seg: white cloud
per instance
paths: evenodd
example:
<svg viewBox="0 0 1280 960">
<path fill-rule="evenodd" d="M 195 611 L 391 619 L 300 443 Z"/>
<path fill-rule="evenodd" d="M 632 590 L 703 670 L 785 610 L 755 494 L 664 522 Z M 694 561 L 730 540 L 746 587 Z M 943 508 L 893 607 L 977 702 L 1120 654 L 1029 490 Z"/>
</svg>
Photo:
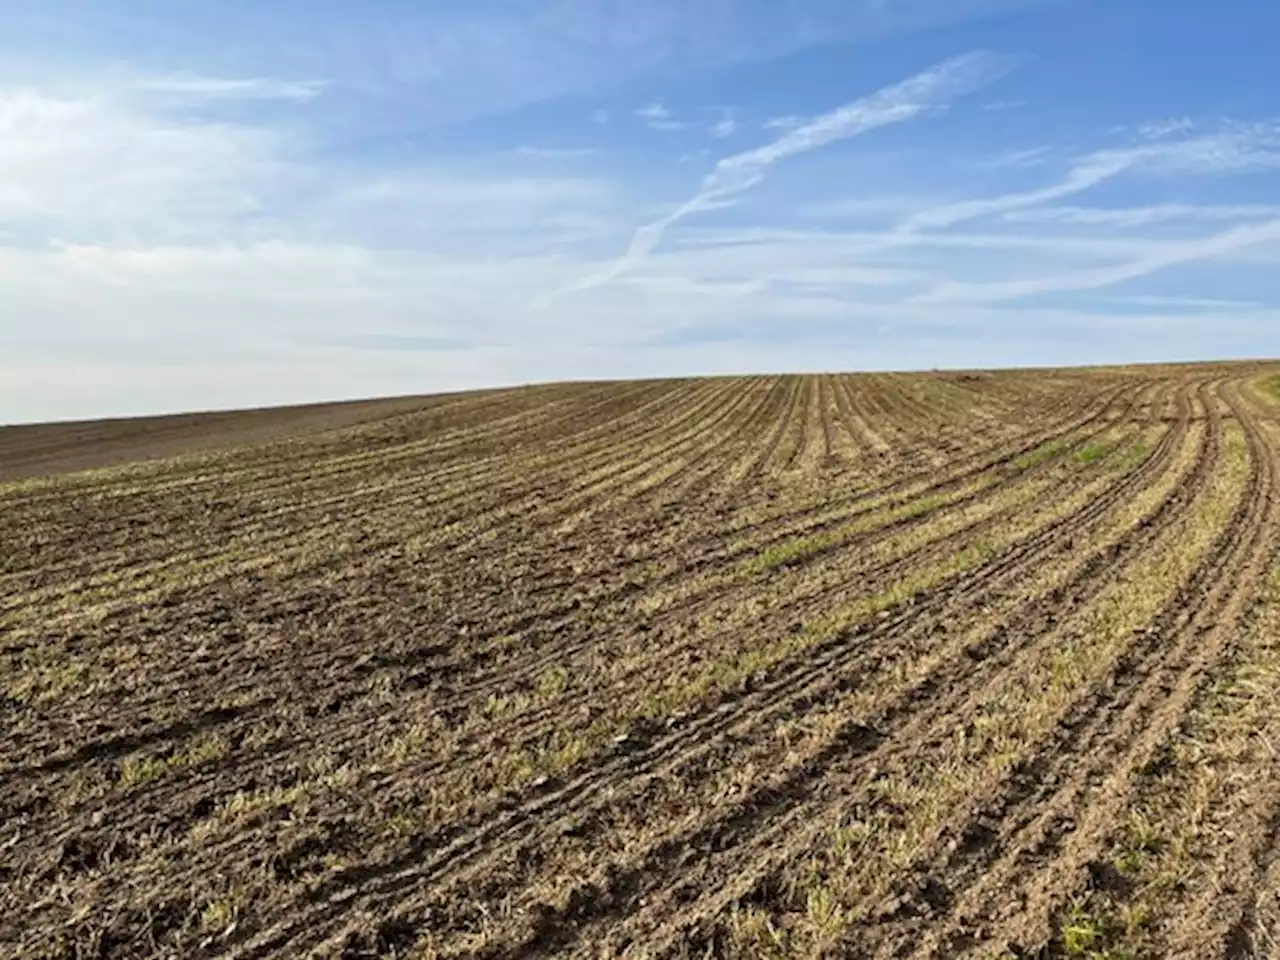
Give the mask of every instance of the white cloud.
<svg viewBox="0 0 1280 960">
<path fill-rule="evenodd" d="M 293 235 L 329 243 L 358 243 L 373 249 L 415 249 L 437 253 L 499 257 L 540 253 L 590 241 L 611 242 L 619 235 L 616 188 L 610 181 L 591 177 L 521 175 L 480 177 L 453 171 L 416 170 L 327 181 L 307 202 L 295 204 L 289 222 Z"/>
<path fill-rule="evenodd" d="M 843 256 L 847 262 L 855 258 L 889 255 L 908 247 L 923 250 L 1033 251 L 1057 258 L 1073 258 L 1093 261 L 1146 255 L 1166 249 L 1167 241 L 1135 237 L 1112 237 L 1030 236 L 1007 232 L 923 233 L 905 236 L 891 230 L 846 230 L 838 231 L 783 228 L 744 227 L 732 229 L 689 228 L 682 232 L 673 245 L 680 248 L 753 246 L 758 249 L 770 248 L 771 256 L 780 255 L 787 246 L 817 256 Z"/>
<path fill-rule="evenodd" d="M 593 148 L 550 148 L 531 146 L 521 146 L 516 148 L 515 153 L 521 156 L 542 159 L 566 159 L 581 158 L 595 155 L 599 152 Z"/>
<path fill-rule="evenodd" d="M 1195 343 L 1190 328 L 1180 340 L 1170 332 L 1188 305 L 1150 303 L 1148 316 L 1103 323 L 1089 313 L 989 306 L 979 297 L 912 303 L 903 298 L 962 272 L 965 261 L 925 253 L 974 250 L 1009 278 L 1025 272 L 1028 252 L 1041 251 L 1049 263 L 1096 262 L 1099 258 L 1170 259 L 1168 242 L 1134 239 L 1027 239 L 993 234 L 923 234 L 906 260 L 884 252 L 885 234 L 746 230 L 736 233 L 703 229 L 681 234 L 679 244 L 652 253 L 643 272 L 533 314 L 528 304 L 583 275 L 585 257 L 505 254 L 488 239 L 469 253 L 453 244 L 441 252 L 372 250 L 353 245 L 280 242 L 193 246 L 68 245 L 44 250 L 0 250 L 0 318 L 23 318 L 6 335 L 0 362 L 0 421 L 422 392 L 566 377 L 685 374 L 780 369 L 858 369 L 949 364 L 961 366 L 1043 361 L 1047 350 L 1057 363 L 1154 358 L 1150 329 L 1161 330 L 1155 353 Z M 483 211 L 525 210 L 512 224 L 594 201 L 597 188 L 572 181 L 455 181 L 423 178 L 362 185 L 354 208 L 440 220 L 444 235 L 483 229 Z M 1205 306 L 1197 320 L 1214 328 L 1216 349 L 1227 351 L 1246 323 L 1276 323 L 1280 316 Z M 1063 331 L 1091 331 L 1078 352 L 1052 339 Z"/>
<path fill-rule="evenodd" d="M 143 77 L 135 82 L 134 87 L 141 92 L 176 95 L 185 98 L 216 100 L 268 100 L 275 99 L 301 101 L 314 99 L 323 93 L 327 85 L 325 81 L 284 81 L 260 78 L 238 79 L 192 76 Z"/>
<path fill-rule="evenodd" d="M 1053 147 L 1041 146 L 1032 148 L 1018 149 L 1005 152 L 983 162 L 982 166 L 991 169 L 1005 169 L 1026 168 L 1043 165 L 1053 152 Z"/>
<path fill-rule="evenodd" d="M 551 379 L 728 373 L 792 369 L 869 369 L 950 366 L 1118 361 L 1239 353 L 1243 342 L 1262 342 L 1280 318 L 1275 311 L 1206 310 L 1189 316 L 1180 303 L 1134 316 L 949 302 L 946 308 L 891 299 L 922 280 L 914 271 L 848 263 L 844 247 L 816 239 L 809 245 L 791 243 L 655 253 L 646 275 L 590 292 L 536 318 L 525 308 L 537 291 L 569 281 L 581 265 L 549 258 L 468 259 L 279 243 L 237 247 L 119 249 L 84 247 L 0 253 L 0 315 L 26 317 L 20 336 L 8 336 L 0 361 L 0 422 L 414 393 Z M 1211 350 L 1200 336 L 1207 324 L 1216 332 Z"/>
<path fill-rule="evenodd" d="M 931 205 L 924 197 L 884 194 L 867 197 L 840 197 L 803 204 L 797 208 L 797 213 L 801 218 L 812 219 L 881 220 L 906 216 Z"/>
<path fill-rule="evenodd" d="M 899 226 L 899 234 L 909 234 L 928 229 L 948 227 L 966 221 L 1032 206 L 1084 191 L 1113 177 L 1132 166 L 1136 160 L 1132 155 L 1122 153 L 1095 154 L 1081 162 L 1057 183 L 1032 190 L 1006 194 L 1001 196 L 956 202 L 917 213 L 906 220 Z"/>
<path fill-rule="evenodd" d="M 738 125 L 736 120 L 730 116 L 726 116 L 711 127 L 711 136 L 721 139 L 732 136 L 736 132 Z"/>
<path fill-rule="evenodd" d="M 1236 173 L 1280 167 L 1280 134 L 1274 124 L 1231 124 L 1220 133 L 1177 141 L 1168 141 L 1127 148 L 1096 151 L 1080 159 L 1060 181 L 1043 187 L 987 198 L 961 201 L 921 212 L 909 218 L 900 225 L 899 232 L 904 235 L 927 229 L 948 227 L 968 220 L 1013 212 L 1086 191 L 1123 173 L 1135 171 L 1166 175 L 1206 175 Z"/>
<path fill-rule="evenodd" d="M 669 110 L 659 102 L 653 102 L 635 111 L 635 115 L 652 129 L 663 131 L 676 131 L 685 129 L 686 125 L 683 121 L 675 120 Z"/>
<path fill-rule="evenodd" d="M 1253 123 L 1228 122 L 1216 133 L 1177 140 L 1167 140 L 1121 152 L 1130 154 L 1145 170 L 1164 175 L 1192 174 L 1211 175 L 1240 173 L 1280 168 L 1280 123 L 1272 121 Z"/>
<path fill-rule="evenodd" d="M 403 206 L 415 215 L 436 216 L 448 209 L 473 215 L 477 219 L 502 218 L 506 213 L 533 208 L 556 209 L 599 202 L 606 198 L 610 188 L 606 182 L 596 180 L 541 177 L 474 178 L 422 171 L 402 174 L 388 174 L 356 179 L 323 196 L 322 202 L 336 201 L 356 205 L 385 203 Z"/>
<path fill-rule="evenodd" d="M 794 129 L 803 125 L 807 122 L 808 118 L 800 115 L 786 115 L 768 119 L 761 126 L 767 130 L 789 130 Z"/>
<path fill-rule="evenodd" d="M 995 80 L 1009 68 L 1009 62 L 986 52 L 976 52 L 946 61 L 911 78 L 815 118 L 764 146 L 726 157 L 705 177 L 698 193 L 667 216 L 637 229 L 627 253 L 610 267 L 575 284 L 571 290 L 582 290 L 608 283 L 635 265 L 657 247 L 666 229 L 693 213 L 707 209 L 708 204 L 745 192 L 763 181 L 771 167 L 784 160 L 887 125 L 903 122 Z"/>
<path fill-rule="evenodd" d="M 261 210 L 261 194 L 292 171 L 286 158 L 291 145 L 282 134 L 241 125 L 172 117 L 143 110 L 130 103 L 90 97 L 53 97 L 30 90 L 0 92 L 0 218 L 21 232 L 72 239 L 90 239 L 108 236 L 172 238 L 221 235 L 236 221 Z"/>
<path fill-rule="evenodd" d="M 1018 100 L 999 100 L 987 102 L 982 105 L 983 110 L 989 112 L 999 112 L 1017 109 L 1027 106 L 1027 100 Z"/>
<path fill-rule="evenodd" d="M 1263 308 L 1264 304 L 1254 301 L 1247 301 L 1191 297 L 1143 295 L 1123 297 L 1125 302 L 1141 306 L 1164 308 L 1207 310 L 1254 310 Z"/>
<path fill-rule="evenodd" d="M 526 145 L 511 151 L 510 172 L 476 176 L 450 169 L 412 169 L 400 172 L 330 168 L 308 157 L 308 144 L 281 128 L 220 121 L 121 94 L 77 97 L 0 90 L 0 217 L 10 244 L 41 246 L 55 240 L 73 244 L 156 245 L 254 243 L 264 240 L 359 242 L 374 248 L 419 244 L 429 249 L 485 241 L 504 251 L 513 242 L 544 249 L 609 230 L 610 188 L 599 179 L 528 175 L 532 162 L 587 158 L 592 151 Z"/>
<path fill-rule="evenodd" d="M 1135 279 L 1175 266 L 1220 256 L 1244 247 L 1280 240 L 1280 218 L 1259 224 L 1239 226 L 1210 236 L 1187 241 L 1165 243 L 1163 250 L 1142 258 L 1115 265 L 1054 275 L 988 283 L 944 282 L 916 300 L 921 303 L 962 302 L 994 303 L 1038 294 L 1096 289 Z"/>
<path fill-rule="evenodd" d="M 643 107 L 639 108 L 635 111 L 636 116 L 643 120 L 649 121 L 654 120 L 665 120 L 671 117 L 670 111 L 661 103 L 655 101 Z"/>
<path fill-rule="evenodd" d="M 1120 208 L 1054 207 L 1015 211 L 1004 214 L 1001 219 L 1009 222 L 1136 227 L 1172 221 L 1237 220 L 1256 218 L 1270 218 L 1280 216 L 1280 205 L 1211 205 L 1161 204 L 1141 207 Z"/>
<path fill-rule="evenodd" d="M 1181 117 L 1149 121 L 1140 125 L 1138 133 L 1143 139 L 1152 140 L 1160 140 L 1176 134 L 1185 133 L 1193 129 L 1195 125 L 1189 118 Z"/>
<path fill-rule="evenodd" d="M 569 94 L 594 97 L 691 72 L 702 73 L 732 64 L 766 61 L 816 45 L 865 42 L 1025 5 L 1028 0 L 918 0 L 884 3 L 873 0 L 789 0 L 785 3 L 738 4 L 717 0 L 554 0 L 550 2 L 491 0 L 453 4 L 436 1 L 423 4 L 384 4 L 354 29 L 345 5 L 308 7 L 309 29 L 325 39 L 313 56 L 319 74 L 341 85 L 396 92 L 402 105 L 425 125 L 509 110 Z M 235 4 L 237 62 L 255 64 L 260 73 L 297 45 L 295 17 L 280 17 L 268 3 L 248 14 Z M 242 26 L 262 21 L 268 29 L 247 33 Z"/>
</svg>

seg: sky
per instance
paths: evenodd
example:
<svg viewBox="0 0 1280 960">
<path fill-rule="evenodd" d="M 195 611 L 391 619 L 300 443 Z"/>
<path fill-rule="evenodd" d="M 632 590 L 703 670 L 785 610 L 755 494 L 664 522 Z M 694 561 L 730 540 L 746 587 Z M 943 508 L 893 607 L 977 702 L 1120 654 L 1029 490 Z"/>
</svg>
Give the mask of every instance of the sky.
<svg viewBox="0 0 1280 960">
<path fill-rule="evenodd" d="M 770 372 L 1068 365 L 1280 356 L 1280 5 L 1249 0 L 586 0 L 273 0 L 112 0 L 0 0 L 0 424 L 434 392 L 547 380 Z"/>
</svg>

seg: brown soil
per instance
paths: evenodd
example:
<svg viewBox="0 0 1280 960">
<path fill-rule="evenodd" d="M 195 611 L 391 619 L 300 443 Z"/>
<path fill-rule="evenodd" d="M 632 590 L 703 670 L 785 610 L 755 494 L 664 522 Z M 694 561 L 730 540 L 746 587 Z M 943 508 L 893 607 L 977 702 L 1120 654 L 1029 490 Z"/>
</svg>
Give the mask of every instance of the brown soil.
<svg viewBox="0 0 1280 960">
<path fill-rule="evenodd" d="M 563 385 L 275 410 L 0 429 L 0 896 L 0 955 L 20 957 L 956 957 L 1270 956 L 1280 937 L 1280 640 L 1280 404 L 1268 387 L 1280 364 L 1251 363 L 1061 371 L 757 377 Z"/>
</svg>

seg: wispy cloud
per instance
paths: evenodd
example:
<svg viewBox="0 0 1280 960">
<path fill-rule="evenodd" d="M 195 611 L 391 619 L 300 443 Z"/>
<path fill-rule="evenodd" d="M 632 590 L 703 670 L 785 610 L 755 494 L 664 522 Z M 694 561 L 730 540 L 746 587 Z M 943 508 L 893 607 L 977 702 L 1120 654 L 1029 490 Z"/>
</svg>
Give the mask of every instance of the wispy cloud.
<svg viewBox="0 0 1280 960">
<path fill-rule="evenodd" d="M 1007 212 L 1001 219 L 1010 222 L 1135 227 L 1173 221 L 1237 220 L 1280 217 L 1280 205 L 1212 205 L 1163 204 L 1140 207 L 1118 208 L 1055 207 Z"/>
<path fill-rule="evenodd" d="M 1041 146 L 1039 147 L 1011 150 L 983 162 L 982 166 L 991 169 L 1000 169 L 1023 168 L 1043 165 L 1047 159 L 1054 152 L 1052 147 Z"/>
<path fill-rule="evenodd" d="M 1280 168 L 1280 122 L 1272 120 L 1260 122 L 1226 122 L 1219 132 L 1178 140 L 1167 140 L 1136 148 L 1130 151 L 1145 168 L 1159 174 L 1230 174 Z"/>
<path fill-rule="evenodd" d="M 488 177 L 418 171 L 364 175 L 330 183 L 307 203 L 299 203 L 293 219 L 309 235 L 359 242 L 364 248 L 424 249 L 450 252 L 453 256 L 483 255 L 499 257 L 544 250 L 559 238 L 590 235 L 606 228 L 613 201 L 613 188 L 608 180 L 537 175 L 545 166 L 539 162 L 520 176 Z M 552 170 L 561 171 L 561 164 L 551 164 Z"/>
<path fill-rule="evenodd" d="M 1143 139 L 1152 140 L 1158 140 L 1181 133 L 1185 133 L 1193 129 L 1195 125 L 1189 118 L 1182 117 L 1180 118 L 1170 118 L 1145 122 L 1139 128 L 1139 134 Z"/>
<path fill-rule="evenodd" d="M 661 103 L 656 101 L 639 108 L 635 111 L 635 115 L 644 121 L 665 120 L 671 117 L 670 111 Z"/>
<path fill-rule="evenodd" d="M 323 93 L 327 85 L 326 81 L 285 81 L 259 78 L 239 79 L 193 76 L 163 76 L 143 78 L 136 83 L 136 89 L 148 93 L 167 94 L 190 98 L 213 100 L 281 100 L 304 101 L 314 99 Z"/>
<path fill-rule="evenodd" d="M 0 417 L 111 413 L 425 390 L 586 375 L 643 376 L 792 368 L 1091 362 L 1273 350 L 1280 317 L 1273 280 L 1280 260 L 1280 124 L 1224 122 L 1211 105 L 1253 102 L 1267 53 L 1262 30 L 1249 59 L 1223 60 L 1188 101 L 1178 84 L 1134 93 L 1133 85 L 1170 64 L 1136 64 L 1130 78 L 1093 65 L 1041 60 L 1031 87 L 982 86 L 1008 66 L 992 60 L 946 65 L 877 94 L 858 76 L 898 77 L 900 43 L 793 57 L 803 47 L 873 39 L 1029 0 L 793 0 L 780 4 L 690 0 L 487 0 L 377 5 L 357 12 L 341 4 L 218 4 L 200 12 L 198 31 L 184 5 L 152 5 L 163 48 L 112 5 L 51 0 L 68 44 L 44 44 L 13 22 L 0 92 Z M 1027 51 L 1054 50 L 1056 20 L 1023 16 L 981 27 Z M 836 143 L 893 124 L 890 137 Z M 1193 58 L 1200 37 L 1163 55 Z M 527 309 L 572 289 L 548 311 Z M 949 110 L 945 122 L 909 124 Z"/>
<path fill-rule="evenodd" d="M 687 231 L 672 245 L 682 248 L 717 247 L 752 247 L 758 250 L 769 247 L 771 257 L 776 258 L 788 247 L 799 255 L 813 257 L 818 251 L 850 261 L 867 262 L 875 256 L 898 247 L 910 246 L 924 250 L 956 250 L 1030 252 L 1061 258 L 1136 258 L 1167 249 L 1164 241 L 1134 237 L 1109 237 L 1032 236 L 1010 232 L 921 233 L 904 237 L 890 230 L 828 230 L 746 227 L 729 229 L 700 229 Z"/>
<path fill-rule="evenodd" d="M 582 280 L 570 289 L 581 290 L 607 284 L 644 259 L 660 242 L 666 230 L 689 215 L 755 187 L 765 179 L 771 167 L 784 160 L 892 124 L 904 122 L 996 80 L 1012 66 L 1007 59 L 981 50 L 949 60 L 906 80 L 817 117 L 764 146 L 726 157 L 705 177 L 698 193 L 667 216 L 637 229 L 627 253 L 607 269 Z"/>
<path fill-rule="evenodd" d="M 982 110 L 990 112 L 997 112 L 1018 109 L 1026 106 L 1028 101 L 1019 99 L 1020 100 L 999 100 L 987 102 L 982 105 Z"/>
<path fill-rule="evenodd" d="M 520 156 L 541 159 L 571 159 L 592 156 L 599 152 L 593 148 L 552 148 L 524 145 L 516 148 L 514 152 Z"/>
<path fill-rule="evenodd" d="M 1280 219 L 1257 224 L 1240 226 L 1205 237 L 1187 241 L 1165 243 L 1162 249 L 1150 255 L 1121 264 L 1048 276 L 987 283 L 944 283 L 915 298 L 912 302 L 927 303 L 955 302 L 992 303 L 1042 294 L 1097 289 L 1145 276 L 1172 267 L 1227 254 L 1239 249 L 1280 239 Z"/>
<path fill-rule="evenodd" d="M 283 132 L 237 124 L 169 115 L 166 111 L 148 110 L 127 98 L 54 96 L 30 91 L 0 92 L 0 220 L 20 229 L 69 241 L 99 240 L 111 236 L 158 239 L 234 236 L 237 218 L 260 211 L 262 194 L 293 171 L 287 158 L 292 141 Z"/>
<path fill-rule="evenodd" d="M 675 119 L 667 108 L 661 103 L 656 101 L 634 111 L 635 115 L 652 129 L 663 131 L 676 131 L 684 129 L 687 125 L 683 122 Z"/>
<path fill-rule="evenodd" d="M 1148 295 L 1122 297 L 1124 302 L 1145 307 L 1168 308 L 1190 310 L 1253 310 L 1263 308 L 1264 304 L 1256 301 L 1248 301 L 1192 297 L 1160 296 Z"/>
<path fill-rule="evenodd" d="M 731 136 L 738 130 L 738 124 L 731 111 L 725 110 L 720 120 L 713 125 L 710 130 L 711 135 L 718 139 L 723 139 Z"/>
<path fill-rule="evenodd" d="M 1032 190 L 1011 193 L 994 197 L 961 201 L 917 213 L 903 222 L 898 229 L 899 234 L 908 235 L 922 230 L 944 228 L 970 220 L 1036 205 L 1081 192 L 1110 179 L 1133 165 L 1136 159 L 1128 153 L 1109 153 L 1090 156 L 1076 166 L 1062 179 L 1056 183 Z"/>
<path fill-rule="evenodd" d="M 1143 170 L 1155 174 L 1219 174 L 1280 167 L 1280 137 L 1274 124 L 1229 124 L 1221 133 L 1193 138 L 1098 151 L 1084 156 L 1058 182 L 1034 189 L 997 196 L 963 201 L 920 212 L 901 223 L 898 232 L 905 236 L 923 230 L 948 227 L 972 219 L 1009 213 L 1081 193 L 1129 171 Z"/>
<path fill-rule="evenodd" d="M 839 197 L 824 201 L 803 204 L 796 211 L 802 218 L 823 220 L 830 219 L 859 220 L 895 220 L 928 206 L 928 201 L 918 196 L 883 194 L 869 197 Z"/>
<path fill-rule="evenodd" d="M 789 0 L 785 3 L 730 3 L 723 0 L 550 0 L 472 0 L 466 3 L 428 0 L 418 3 L 383 3 L 359 14 L 345 4 L 312 4 L 302 13 L 293 4 L 219 5 L 201 19 L 241 28 L 235 36 L 217 35 L 208 39 L 218 63 L 232 43 L 239 62 L 253 65 L 258 76 L 299 47 L 301 35 L 323 40 L 334 81 L 367 84 L 402 95 L 401 104 L 425 123 L 465 119 L 569 95 L 601 95 L 732 65 L 770 61 L 814 46 L 873 41 L 1028 5 L 1028 0 Z M 104 12 L 94 19 L 111 20 Z"/>
</svg>

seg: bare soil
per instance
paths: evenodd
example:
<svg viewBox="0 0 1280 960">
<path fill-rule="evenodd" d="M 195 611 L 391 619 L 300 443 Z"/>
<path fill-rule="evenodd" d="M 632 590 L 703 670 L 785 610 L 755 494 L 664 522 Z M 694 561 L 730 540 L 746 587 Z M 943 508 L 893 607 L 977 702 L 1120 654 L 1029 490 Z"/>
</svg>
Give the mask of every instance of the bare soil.
<svg viewBox="0 0 1280 960">
<path fill-rule="evenodd" d="M 1262 957 L 1280 955 L 1280 427 L 1279 362 L 1079 370 L 755 377 L 559 385 L 310 407 L 0 429 L 0 955 L 19 957 Z"/>
</svg>

